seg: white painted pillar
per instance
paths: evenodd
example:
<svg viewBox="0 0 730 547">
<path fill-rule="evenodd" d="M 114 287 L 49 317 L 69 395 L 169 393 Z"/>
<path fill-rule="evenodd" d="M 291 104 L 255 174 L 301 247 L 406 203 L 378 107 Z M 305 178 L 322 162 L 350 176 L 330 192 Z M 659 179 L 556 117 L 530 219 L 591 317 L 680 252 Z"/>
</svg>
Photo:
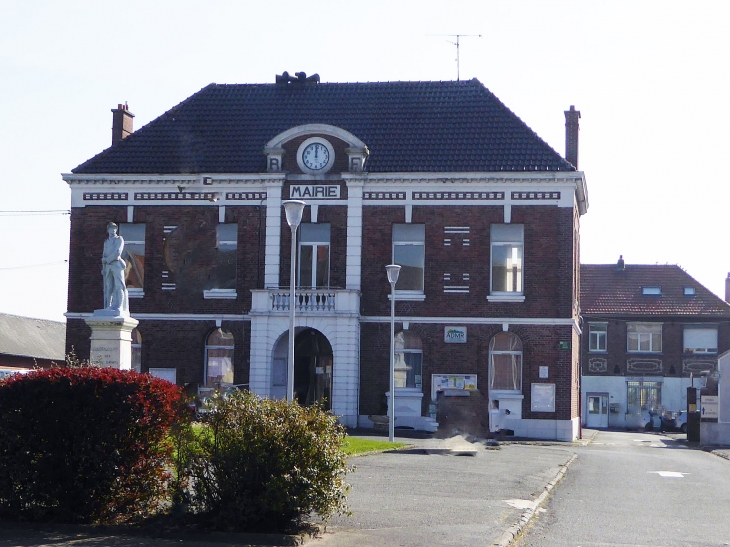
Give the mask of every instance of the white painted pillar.
<svg viewBox="0 0 730 547">
<path fill-rule="evenodd" d="M 266 223 L 265 256 L 264 288 L 271 287 L 278 287 L 280 282 L 279 272 L 280 268 L 281 225 L 282 211 L 282 197 L 283 179 L 279 180 L 269 180 L 265 181 L 265 186 L 267 194 L 266 207 Z"/>
<path fill-rule="evenodd" d="M 346 289 L 351 290 L 361 290 L 362 235 L 363 203 L 363 180 L 347 180 L 348 196 L 347 235 L 346 268 Z"/>
</svg>

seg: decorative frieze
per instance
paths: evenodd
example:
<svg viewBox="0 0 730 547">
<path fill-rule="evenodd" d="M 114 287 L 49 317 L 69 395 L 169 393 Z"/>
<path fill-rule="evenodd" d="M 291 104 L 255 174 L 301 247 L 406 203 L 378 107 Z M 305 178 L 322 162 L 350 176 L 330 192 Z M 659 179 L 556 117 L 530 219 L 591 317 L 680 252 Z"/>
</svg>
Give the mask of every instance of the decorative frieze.
<svg viewBox="0 0 730 547">
<path fill-rule="evenodd" d="M 693 373 L 697 374 L 708 371 L 715 370 L 717 365 L 717 360 L 709 359 L 683 359 L 682 368 L 683 373 Z"/>
<path fill-rule="evenodd" d="M 89 193 L 83 193 L 83 201 L 124 201 L 128 200 L 128 193 L 124 192 L 93 192 Z"/>
<path fill-rule="evenodd" d="M 531 200 L 559 200 L 561 197 L 561 192 L 511 192 L 511 199 L 516 201 Z"/>
<path fill-rule="evenodd" d="M 226 201 L 259 201 L 264 200 L 268 197 L 266 192 L 227 192 L 226 195 Z"/>
<path fill-rule="evenodd" d="M 383 201 L 402 200 L 406 200 L 406 192 L 363 192 L 363 200 L 376 201 Z"/>
<path fill-rule="evenodd" d="M 663 369 L 661 359 L 641 358 L 631 358 L 627 360 L 627 373 L 638 374 L 649 374 L 662 373 Z"/>
<path fill-rule="evenodd" d="M 595 357 L 593 358 L 589 358 L 588 363 L 588 368 L 589 372 L 600 373 L 607 372 L 608 368 L 608 362 L 606 358 L 601 358 Z"/>
<path fill-rule="evenodd" d="M 504 192 L 413 192 L 413 201 L 420 200 L 459 200 L 463 201 L 474 200 L 504 200 L 505 194 Z"/>
<path fill-rule="evenodd" d="M 140 201 L 189 201 L 196 200 L 217 201 L 220 195 L 216 192 L 139 192 L 134 194 L 134 199 Z"/>
</svg>

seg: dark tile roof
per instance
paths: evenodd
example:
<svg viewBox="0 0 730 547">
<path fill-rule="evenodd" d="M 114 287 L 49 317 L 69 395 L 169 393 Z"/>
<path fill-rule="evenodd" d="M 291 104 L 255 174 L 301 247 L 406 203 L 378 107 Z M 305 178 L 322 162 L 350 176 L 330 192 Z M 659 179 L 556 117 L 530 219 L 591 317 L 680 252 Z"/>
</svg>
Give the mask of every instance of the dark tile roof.
<svg viewBox="0 0 730 547">
<path fill-rule="evenodd" d="M 60 364 L 65 363 L 65 350 L 66 324 L 59 322 L 0 313 L 0 354 L 56 360 Z"/>
<path fill-rule="evenodd" d="M 703 318 L 717 317 L 724 318 L 730 317 L 730 305 L 703 286 L 677 265 L 626 265 L 624 270 L 619 269 L 616 264 L 581 264 L 581 297 L 580 306 L 582 315 L 643 316 L 695 316 Z M 642 287 L 661 287 L 661 296 L 651 296 L 642 294 Z M 684 287 L 694 287 L 695 296 L 685 296 Z"/>
<path fill-rule="evenodd" d="M 209 85 L 120 142 L 75 168 L 72 173 L 83 174 L 103 173 L 118 174 L 258 173 L 267 170 L 263 148 L 268 141 L 291 127 L 312 123 L 330 124 L 347 130 L 366 143 L 371 153 L 365 168 L 370 172 L 446 172 L 575 171 L 574 167 L 557 153 L 478 81 L 474 81 L 293 84 Z"/>
</svg>

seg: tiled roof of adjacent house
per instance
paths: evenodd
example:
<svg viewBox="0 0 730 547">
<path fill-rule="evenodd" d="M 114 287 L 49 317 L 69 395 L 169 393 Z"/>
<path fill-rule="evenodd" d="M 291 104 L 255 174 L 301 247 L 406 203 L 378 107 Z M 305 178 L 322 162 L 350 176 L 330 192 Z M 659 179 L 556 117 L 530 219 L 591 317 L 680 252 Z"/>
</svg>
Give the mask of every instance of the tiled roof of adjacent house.
<svg viewBox="0 0 730 547">
<path fill-rule="evenodd" d="M 43 359 L 57 360 L 59 364 L 65 363 L 65 350 L 66 324 L 61 322 L 25 317 L 0 313 L 0 354 Z"/>
<path fill-rule="evenodd" d="M 730 305 L 703 286 L 677 265 L 626 265 L 622 270 L 615 264 L 581 264 L 581 314 L 586 315 L 681 316 L 715 316 L 730 317 Z M 643 287 L 648 287 L 650 292 L 657 292 L 656 288 L 661 288 L 661 295 L 643 295 Z M 685 287 L 694 288 L 694 295 L 685 295 Z"/>
<path fill-rule="evenodd" d="M 263 148 L 268 141 L 287 129 L 300 125 L 317 123 L 334 125 L 350 132 L 368 145 L 370 154 L 365 167 L 368 172 L 470 172 L 575 171 L 574 167 L 557 153 L 475 78 L 469 81 L 414 82 L 229 85 L 211 84 L 123 140 L 74 169 L 77 174 L 115 174 L 258 173 L 267 171 Z"/>
</svg>

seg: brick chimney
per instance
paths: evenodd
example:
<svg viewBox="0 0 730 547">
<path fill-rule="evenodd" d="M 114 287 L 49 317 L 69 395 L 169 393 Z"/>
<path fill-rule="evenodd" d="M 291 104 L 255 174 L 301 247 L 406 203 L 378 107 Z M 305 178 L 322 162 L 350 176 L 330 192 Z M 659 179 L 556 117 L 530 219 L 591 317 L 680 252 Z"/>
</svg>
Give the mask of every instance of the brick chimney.
<svg viewBox="0 0 730 547">
<path fill-rule="evenodd" d="M 725 281 L 725 301 L 730 304 L 730 271 Z"/>
<path fill-rule="evenodd" d="M 578 153 L 579 127 L 580 111 L 575 110 L 574 105 L 570 105 L 570 110 L 564 112 L 566 120 L 566 146 L 565 159 L 578 169 Z"/>
<path fill-rule="evenodd" d="M 113 116 L 112 139 L 112 146 L 129 136 L 133 131 L 133 119 L 134 115 L 128 109 L 128 105 L 126 104 L 118 104 L 118 109 L 112 109 Z"/>
</svg>

